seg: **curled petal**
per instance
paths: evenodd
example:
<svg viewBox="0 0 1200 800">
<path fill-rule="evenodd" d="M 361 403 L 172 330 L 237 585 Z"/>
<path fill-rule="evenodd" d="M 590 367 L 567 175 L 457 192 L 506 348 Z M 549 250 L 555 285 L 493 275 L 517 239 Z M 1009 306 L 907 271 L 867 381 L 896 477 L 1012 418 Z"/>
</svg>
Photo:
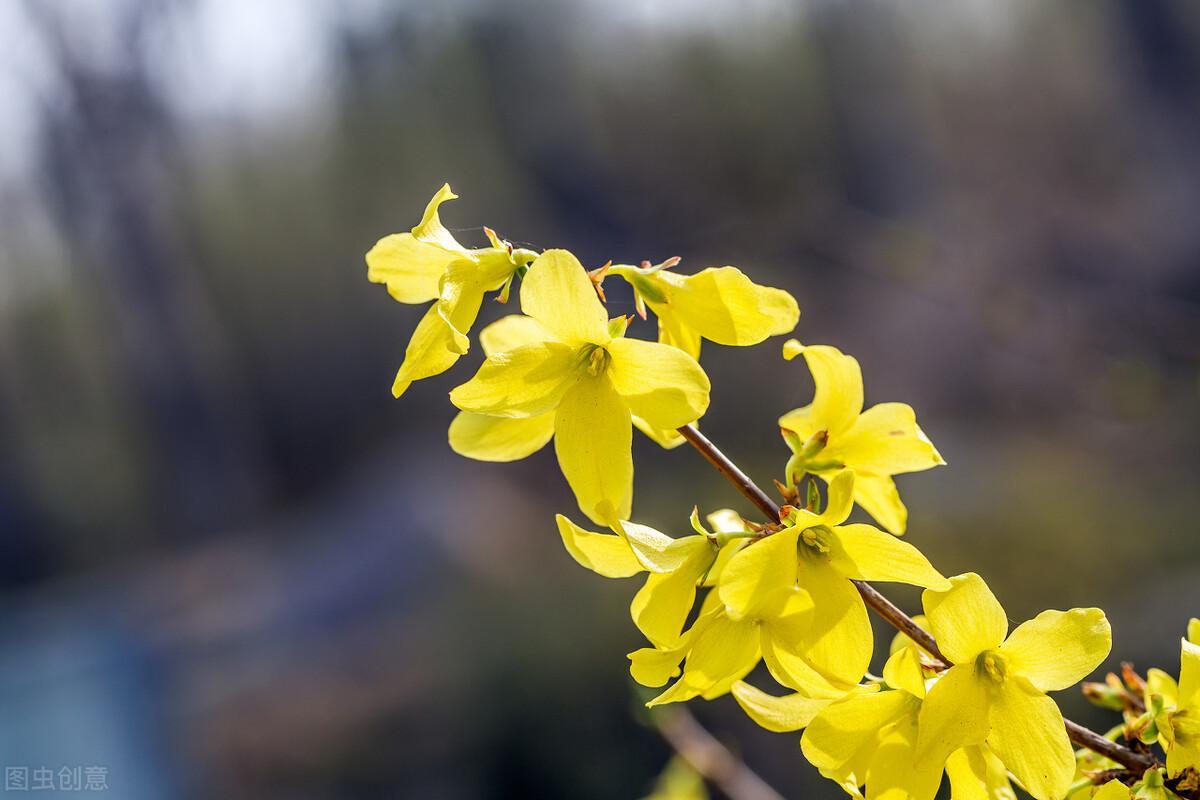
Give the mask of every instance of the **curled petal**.
<svg viewBox="0 0 1200 800">
<path fill-rule="evenodd" d="M 847 577 L 871 581 L 892 581 L 939 590 L 949 590 L 951 583 L 935 569 L 920 551 L 908 543 L 866 524 L 850 524 L 833 528 L 842 546 L 838 565 Z"/>
<path fill-rule="evenodd" d="M 619 535 L 593 532 L 577 526 L 566 517 L 560 514 L 555 516 L 561 538 L 568 552 L 580 565 L 605 577 L 616 578 L 629 577 L 645 570 L 635 555 L 627 542 Z"/>
<path fill-rule="evenodd" d="M 813 698 L 797 693 L 781 696 L 770 695 L 742 681 L 737 681 L 733 686 L 731 692 L 738 703 L 749 717 L 761 727 L 774 732 L 788 732 L 804 729 L 820 711 L 835 700 L 827 698 Z"/>
</svg>

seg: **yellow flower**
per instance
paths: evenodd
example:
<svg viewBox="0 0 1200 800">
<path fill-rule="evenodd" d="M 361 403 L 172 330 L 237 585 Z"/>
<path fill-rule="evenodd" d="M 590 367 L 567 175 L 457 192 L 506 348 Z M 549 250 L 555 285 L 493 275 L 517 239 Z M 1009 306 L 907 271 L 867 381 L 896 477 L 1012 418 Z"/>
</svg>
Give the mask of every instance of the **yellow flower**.
<svg viewBox="0 0 1200 800">
<path fill-rule="evenodd" d="M 942 652 L 953 665 L 930 690 L 920 714 L 920 756 L 937 761 L 961 747 L 985 743 L 1036 799 L 1047 800 L 1065 796 L 1075 771 L 1075 759 L 1059 708 L 1045 693 L 1070 687 L 1092 671 L 1107 655 L 1111 647 L 1111 631 L 1102 610 L 1094 608 L 1044 612 L 1008 634 L 1008 622 L 1004 610 L 978 574 L 970 573 L 951 578 L 952 588 L 945 591 L 927 590 L 923 595 L 926 617 Z"/>
<path fill-rule="evenodd" d="M 724 560 L 745 544 L 746 538 L 729 538 L 728 534 L 744 534 L 744 527 L 734 522 L 728 509 L 709 515 L 710 523 L 728 536 L 702 534 L 673 538 L 647 526 L 626 521 L 614 524 L 614 535 L 589 531 L 576 525 L 563 515 L 555 516 L 566 551 L 581 565 L 605 577 L 622 578 L 649 571 L 649 577 L 631 602 L 631 615 L 639 630 L 656 646 L 667 646 L 676 641 L 694 604 L 698 586 L 712 573 L 719 570 L 718 559 L 724 555 Z"/>
<path fill-rule="evenodd" d="M 869 798 L 931 798 L 935 794 L 942 775 L 942 765 L 918 764 L 914 757 L 917 740 L 917 721 L 924 690 L 919 668 L 915 674 L 908 671 L 899 653 L 890 657 L 885 667 L 885 681 L 892 690 L 869 694 L 855 694 L 826 707 L 811 720 L 801 740 L 801 748 L 806 758 L 826 777 L 836 782 L 853 795 L 860 796 L 859 787 L 865 784 Z"/>
<path fill-rule="evenodd" d="M 1181 640 L 1181 664 L 1177 683 L 1164 671 L 1153 669 L 1148 671 L 1145 698 L 1147 712 L 1139 722 L 1143 740 L 1152 744 L 1156 739 L 1166 752 L 1166 765 L 1169 776 L 1176 777 L 1188 768 L 1200 771 L 1200 642 L 1197 642 L 1200 626 L 1194 618 L 1189 625 L 1187 638 Z"/>
<path fill-rule="evenodd" d="M 489 355 L 473 379 L 450 392 L 451 401 L 461 410 L 502 417 L 528 418 L 554 411 L 554 438 L 559 464 L 584 514 L 604 525 L 629 516 L 632 502 L 631 414 L 635 413 L 657 428 L 674 429 L 695 421 L 707 410 L 710 382 L 695 360 L 672 347 L 615 336 L 591 281 L 574 255 L 562 250 L 549 250 L 535 259 L 520 289 L 522 310 L 545 330 L 541 340 Z"/>
<path fill-rule="evenodd" d="M 1130 800 L 1134 796 L 1129 787 L 1114 778 L 1101 786 L 1096 787 L 1086 796 L 1090 796 L 1094 800 Z"/>
<path fill-rule="evenodd" d="M 784 344 L 784 357 L 789 360 L 803 354 L 815 381 L 815 394 L 812 404 L 785 414 L 778 422 L 794 455 L 788 465 L 786 480 L 790 486 L 807 471 L 827 481 L 844 467 L 857 472 L 854 498 L 884 529 L 901 536 L 906 528 L 907 510 L 900 499 L 892 475 L 925 470 L 946 463 L 917 424 L 913 409 L 904 403 L 882 403 L 864 411 L 862 374 L 857 360 L 830 346 L 820 345 L 805 346 L 793 339 Z"/>
<path fill-rule="evenodd" d="M 554 433 L 555 410 L 543 414 L 518 418 L 495 416 L 466 411 L 459 412 L 451 423 L 448 434 L 450 447 L 461 455 L 478 460 L 493 462 L 508 462 L 522 459 L 538 451 L 550 441 Z M 534 318 L 520 315 L 509 315 L 485 327 L 480 333 L 480 343 L 485 356 L 491 356 L 552 339 L 553 335 Z M 671 448 L 685 441 L 675 431 L 655 428 L 637 414 L 632 414 L 632 421 L 635 427 L 664 447 Z"/>
<path fill-rule="evenodd" d="M 693 625 L 672 644 L 666 647 L 644 648 L 629 654 L 632 677 L 644 686 L 662 686 L 675 676 L 680 677 L 672 686 L 646 705 L 651 706 L 688 700 L 698 696 L 711 700 L 730 691 L 732 685 L 751 671 L 762 658 L 776 681 L 791 687 L 805 687 L 807 696 L 817 696 L 846 690 L 830 683 L 808 665 L 804 654 L 796 648 L 801 631 L 812 624 L 812 606 L 807 591 L 794 587 L 760 600 L 736 618 L 730 615 L 715 591 L 708 594 Z"/>
<path fill-rule="evenodd" d="M 738 269 L 731 266 L 707 268 L 694 275 L 680 275 L 668 270 L 675 260 L 654 267 L 612 266 L 608 271 L 625 279 L 633 288 L 638 309 L 644 318 L 646 305 L 655 313 L 659 322 L 659 341 L 678 348 L 695 358 L 699 357 L 702 338 L 722 345 L 743 346 L 758 344 L 770 336 L 788 333 L 796 327 L 800 312 L 795 299 L 785 291 L 755 284 Z"/>
<path fill-rule="evenodd" d="M 462 247 L 441 224 L 438 212 L 440 204 L 457 197 L 447 183 L 436 193 L 427 206 L 421 221 L 410 233 L 391 234 L 380 239 L 366 255 L 369 281 L 386 285 L 392 297 L 402 303 L 415 304 L 437 299 L 419 323 L 409 342 L 404 359 L 393 384 L 393 393 L 398 399 L 414 381 L 442 373 L 451 367 L 470 348 L 467 333 L 477 317 L 485 292 L 502 288 L 520 267 L 535 255 L 528 251 L 513 251 L 490 235 L 493 247 L 472 250 Z"/>
<path fill-rule="evenodd" d="M 793 510 L 784 529 L 736 553 L 723 573 L 718 590 L 731 616 L 737 619 L 769 597 L 797 586 L 809 593 L 813 607 L 812 624 L 797 632 L 797 645 L 808 661 L 832 683 L 856 684 L 869 666 L 873 645 L 872 630 L 863 599 L 850 580 L 895 581 L 925 587 L 944 588 L 950 585 L 916 548 L 867 524 L 843 524 L 852 509 L 856 476 L 853 470 L 843 470 L 830 481 L 826 508 L 820 515 L 806 510 Z"/>
</svg>

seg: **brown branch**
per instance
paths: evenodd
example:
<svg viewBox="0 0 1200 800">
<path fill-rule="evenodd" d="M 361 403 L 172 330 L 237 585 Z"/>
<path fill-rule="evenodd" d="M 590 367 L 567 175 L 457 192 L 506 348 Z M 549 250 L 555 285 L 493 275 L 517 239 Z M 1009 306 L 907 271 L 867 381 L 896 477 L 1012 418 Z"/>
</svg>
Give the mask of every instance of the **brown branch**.
<svg viewBox="0 0 1200 800">
<path fill-rule="evenodd" d="M 779 520 L 779 506 L 709 440 L 691 424 L 679 429 L 679 433 L 747 498 L 773 522 Z M 1078 746 L 1094 751 L 1140 775 L 1147 769 L 1158 764 L 1152 753 L 1135 752 L 1069 720 L 1064 720 L 1069 739 Z M 906 614 L 866 582 L 855 580 L 853 582 L 867 604 L 886 621 L 944 663 L 949 663 L 941 653 L 934 638 Z"/>
<path fill-rule="evenodd" d="M 704 728 L 686 708 L 679 707 L 651 712 L 651 720 L 662 736 L 688 765 L 706 779 L 717 786 L 732 800 L 783 800 L 782 796 Z"/>
</svg>

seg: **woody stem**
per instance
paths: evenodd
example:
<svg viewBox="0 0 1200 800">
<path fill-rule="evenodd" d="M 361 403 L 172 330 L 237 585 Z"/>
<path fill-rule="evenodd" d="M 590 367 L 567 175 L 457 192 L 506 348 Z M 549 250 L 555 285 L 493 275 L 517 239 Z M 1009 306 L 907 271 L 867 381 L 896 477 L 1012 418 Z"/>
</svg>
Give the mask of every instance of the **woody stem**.
<svg viewBox="0 0 1200 800">
<path fill-rule="evenodd" d="M 679 433 L 719 472 L 772 522 L 779 521 L 779 506 L 692 424 L 678 429 Z M 887 622 L 945 665 L 951 663 L 941 653 L 933 636 L 923 629 L 909 616 L 865 581 L 852 580 L 867 604 Z M 1147 769 L 1158 764 L 1153 754 L 1137 752 L 1109 740 L 1097 733 L 1069 720 L 1064 720 L 1068 736 L 1073 743 L 1102 755 L 1139 775 Z"/>
</svg>

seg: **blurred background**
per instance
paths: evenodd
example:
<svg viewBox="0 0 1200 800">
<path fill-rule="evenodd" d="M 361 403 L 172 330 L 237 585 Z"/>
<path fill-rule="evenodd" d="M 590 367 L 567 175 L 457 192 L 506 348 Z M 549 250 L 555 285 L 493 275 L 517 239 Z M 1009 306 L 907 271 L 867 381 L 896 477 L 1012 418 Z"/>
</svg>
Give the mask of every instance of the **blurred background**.
<svg viewBox="0 0 1200 800">
<path fill-rule="evenodd" d="M 479 352 L 395 402 L 388 388 L 422 308 L 398 305 L 367 279 L 363 255 L 381 235 L 409 229 L 444 180 L 462 196 L 442 216 L 465 244 L 481 246 L 483 224 L 530 248 L 569 247 L 587 264 L 683 256 L 682 272 L 731 263 L 799 298 L 801 341 L 834 344 L 861 358 L 869 402 L 910 401 L 950 467 L 899 479 L 911 512 L 908 536 L 946 573 L 980 570 L 1018 622 L 1049 606 L 1102 605 L 1115 622 L 1114 658 L 1175 669 L 1186 618 L 1200 614 L 1200 222 L 1200 8 L 1187 0 L 877 2 L 760 0 L 380 1 L 16 0 L 0 4 L 0 719 L 0 761 L 7 766 L 103 766 L 111 795 L 123 798 L 635 798 L 646 794 L 670 753 L 641 713 L 623 654 L 642 645 L 626 611 L 637 581 L 604 581 L 564 554 L 551 514 L 576 508 L 548 450 L 512 466 L 467 462 L 447 449 L 448 389 L 472 374 Z M 778 339 L 745 351 L 706 345 L 703 361 L 716 387 L 704 430 L 761 483 L 781 474 L 787 453 L 773 420 L 812 397 L 804 367 L 781 365 Z M 667 453 L 638 438 L 635 518 L 680 536 L 692 505 L 753 511 L 687 448 Z M 695 706 L 698 715 L 786 796 L 839 797 L 800 757 L 796 737 L 755 730 L 728 698 Z M 1058 698 L 1068 714 L 1098 727 L 1116 723 L 1067 691 Z M 914 612 L 917 592 L 888 589 Z M 511 310 L 487 302 L 481 324 Z M 614 284 L 613 313 L 633 308 Z"/>
</svg>

